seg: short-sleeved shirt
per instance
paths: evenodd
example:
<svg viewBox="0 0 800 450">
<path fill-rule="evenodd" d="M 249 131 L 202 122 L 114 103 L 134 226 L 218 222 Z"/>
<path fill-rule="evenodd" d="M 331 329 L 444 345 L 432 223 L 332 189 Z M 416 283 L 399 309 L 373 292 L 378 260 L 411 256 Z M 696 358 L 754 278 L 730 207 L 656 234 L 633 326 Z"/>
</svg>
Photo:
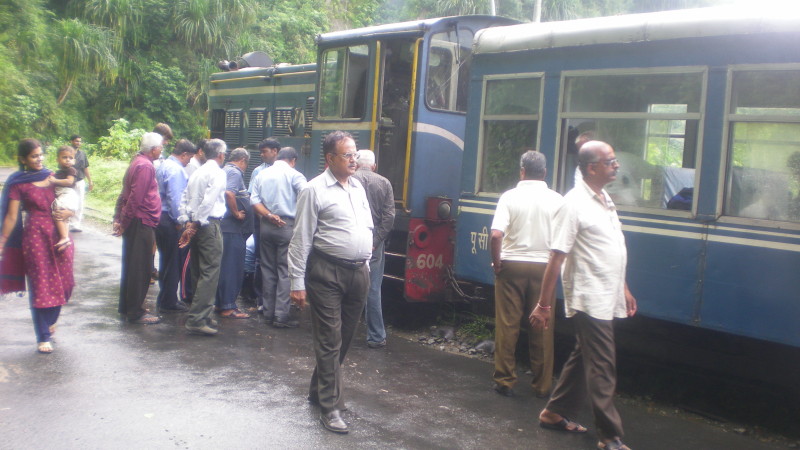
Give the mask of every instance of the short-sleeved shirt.
<svg viewBox="0 0 800 450">
<path fill-rule="evenodd" d="M 232 192 L 237 199 L 237 206 L 239 210 L 244 209 L 247 214 L 247 206 L 249 206 L 249 200 L 243 179 L 243 174 L 241 170 L 233 164 L 227 163 L 223 169 L 226 175 L 226 191 Z M 240 233 L 244 231 L 245 220 L 240 220 L 231 215 L 231 211 L 227 210 L 221 222 L 221 231 L 225 233 Z M 248 229 L 253 228 L 251 223 Z"/>
<path fill-rule="evenodd" d="M 76 181 L 78 181 L 77 174 L 77 170 L 73 167 L 66 168 L 59 168 L 59 170 L 54 173 L 54 178 L 62 180 L 66 179 L 70 176 L 76 177 Z"/>
<path fill-rule="evenodd" d="M 573 316 L 577 311 L 581 311 L 596 319 L 610 320 L 616 317 L 627 317 L 624 291 L 627 256 L 625 241 L 620 221 L 613 202 L 606 191 L 602 190 L 602 196 L 596 193 L 583 181 L 569 192 L 564 196 L 564 205 L 557 211 L 553 224 L 553 238 L 552 249 L 567 254 L 562 273 L 562 282 L 564 290 L 566 313 L 567 317 Z"/>
<path fill-rule="evenodd" d="M 306 178 L 298 171 L 293 168 L 284 160 L 278 160 L 271 166 L 259 173 L 250 183 L 251 200 L 252 206 L 261 203 L 273 214 L 286 218 L 295 218 L 296 214 L 297 195 L 307 184 Z"/>
<path fill-rule="evenodd" d="M 76 177 L 76 181 L 82 181 L 85 177 L 85 169 L 89 167 L 89 162 L 86 153 L 81 150 L 76 150 L 75 155 L 75 161 L 73 166 L 77 173 Z"/>
<path fill-rule="evenodd" d="M 501 260 L 544 263 L 548 262 L 552 239 L 551 227 L 553 218 L 564 201 L 562 196 L 556 192 L 549 189 L 544 181 L 536 180 L 521 180 L 516 187 L 504 193 L 499 199 L 492 224 L 491 229 L 500 231 L 504 233 L 501 249 Z"/>
</svg>

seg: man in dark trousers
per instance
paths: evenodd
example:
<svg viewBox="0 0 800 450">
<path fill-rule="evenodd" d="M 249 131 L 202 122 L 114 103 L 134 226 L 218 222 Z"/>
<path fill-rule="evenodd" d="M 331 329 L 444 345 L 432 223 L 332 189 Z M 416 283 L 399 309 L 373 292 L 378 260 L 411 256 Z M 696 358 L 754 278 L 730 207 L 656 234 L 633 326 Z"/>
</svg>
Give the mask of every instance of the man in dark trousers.
<svg viewBox="0 0 800 450">
<path fill-rule="evenodd" d="M 299 326 L 299 321 L 290 317 L 290 282 L 288 274 L 288 246 L 293 234 L 296 212 L 297 195 L 307 184 L 306 178 L 294 168 L 297 160 L 297 151 L 291 147 L 283 147 L 278 154 L 278 158 L 273 165 L 261 172 L 252 184 L 251 202 L 256 213 L 260 218 L 260 241 L 259 247 L 260 268 L 263 280 L 262 295 L 263 314 L 267 323 L 277 328 L 293 328 Z"/>
<path fill-rule="evenodd" d="M 188 181 L 188 177 L 184 169 L 197 151 L 196 145 L 186 139 L 182 139 L 176 143 L 171 155 L 163 161 L 156 171 L 156 176 L 162 207 L 160 222 L 156 230 L 156 242 L 159 253 L 159 293 L 157 299 L 157 306 L 160 312 L 183 312 L 189 309 L 178 297 L 177 291 L 180 278 L 181 264 L 180 251 L 178 244 L 181 226 L 178 221 L 182 196 Z"/>
<path fill-rule="evenodd" d="M 120 292 L 119 313 L 127 318 L 128 322 L 140 324 L 156 324 L 160 322 L 159 317 L 148 314 L 143 306 L 148 289 L 153 268 L 153 259 L 152 250 L 155 244 L 155 230 L 159 223 L 161 212 L 161 201 L 158 190 L 153 163 L 161 154 L 163 142 L 162 136 L 156 133 L 145 133 L 141 140 L 140 151 L 132 161 L 123 179 L 123 187 L 117 202 L 113 222 L 113 234 L 123 236 L 123 248 Z"/>
<path fill-rule="evenodd" d="M 313 345 L 316 357 L 316 365 L 310 382 L 309 401 L 320 406 L 321 412 L 320 420 L 325 428 L 336 433 L 348 433 L 348 427 L 339 413 L 345 409 L 341 368 L 365 304 L 369 283 L 368 262 L 371 256 L 373 224 L 366 194 L 360 182 L 351 176 L 356 172 L 356 146 L 351 134 L 336 130 L 324 137 L 323 150 L 328 168 L 322 174 L 311 180 L 298 197 L 295 229 L 289 248 L 289 274 L 291 282 L 291 300 L 303 309 L 307 298 L 311 308 Z"/>
<path fill-rule="evenodd" d="M 381 348 L 386 346 L 386 334 L 382 314 L 381 290 L 384 271 L 385 255 L 385 244 L 393 225 L 395 216 L 394 197 L 393 191 L 390 181 L 376 172 L 375 154 L 370 150 L 359 150 L 357 160 L 358 170 L 353 176 L 361 182 L 365 189 L 370 207 L 374 226 L 372 256 L 369 263 L 370 269 L 370 285 L 365 312 L 365 317 L 367 328 L 367 342 L 368 348 Z"/>
<path fill-rule="evenodd" d="M 228 178 L 222 168 L 225 159 L 227 147 L 223 141 L 218 139 L 210 139 L 198 153 L 203 165 L 191 175 L 184 195 L 182 199 L 180 221 L 185 227 L 179 242 L 179 247 L 187 247 L 191 242 L 191 256 L 192 280 L 194 284 L 194 298 L 188 313 L 185 327 L 192 333 L 208 335 L 217 335 L 216 321 L 211 317 L 213 311 L 220 272 L 223 244 L 220 221 L 227 210 L 224 195 Z"/>
<path fill-rule="evenodd" d="M 622 422 L 613 402 L 616 383 L 616 364 L 613 319 L 633 316 L 637 310 L 637 304 L 625 281 L 627 254 L 622 228 L 613 202 L 603 187 L 614 180 L 620 166 L 610 145 L 600 141 L 589 141 L 582 146 L 578 155 L 583 180 L 564 196 L 564 205 L 557 211 L 552 227 L 554 231 L 549 260 L 544 273 L 539 301 L 529 317 L 532 327 L 547 328 L 551 326 L 551 309 L 554 304 L 557 279 L 561 273 L 565 302 L 566 316 L 572 320 L 576 335 L 576 344 L 563 369 L 549 401 L 539 415 L 540 427 L 569 432 L 586 433 L 586 428 L 571 420 L 583 407 L 587 394 L 591 403 L 599 438 L 598 448 L 610 450 L 630 450 L 620 439 L 623 435 Z"/>
</svg>

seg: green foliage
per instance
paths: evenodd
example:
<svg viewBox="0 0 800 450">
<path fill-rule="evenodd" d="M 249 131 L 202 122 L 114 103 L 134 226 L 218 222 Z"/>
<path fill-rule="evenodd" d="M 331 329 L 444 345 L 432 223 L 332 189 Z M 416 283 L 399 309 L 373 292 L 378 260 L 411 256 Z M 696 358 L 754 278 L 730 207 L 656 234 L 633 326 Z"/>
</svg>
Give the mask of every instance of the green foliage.
<svg viewBox="0 0 800 450">
<path fill-rule="evenodd" d="M 129 161 L 138 150 L 138 146 L 142 136 L 147 131 L 137 128 L 129 129 L 130 123 L 124 117 L 113 121 L 113 125 L 109 129 L 109 135 L 99 138 L 95 152 L 95 156 L 113 158 L 124 161 Z"/>
<path fill-rule="evenodd" d="M 489 327 L 489 323 L 492 319 L 488 317 L 475 314 L 471 314 L 471 319 L 461 324 L 458 330 L 458 332 L 462 339 L 470 340 L 476 343 L 489 339 L 493 339 L 494 335 L 493 330 Z"/>
</svg>

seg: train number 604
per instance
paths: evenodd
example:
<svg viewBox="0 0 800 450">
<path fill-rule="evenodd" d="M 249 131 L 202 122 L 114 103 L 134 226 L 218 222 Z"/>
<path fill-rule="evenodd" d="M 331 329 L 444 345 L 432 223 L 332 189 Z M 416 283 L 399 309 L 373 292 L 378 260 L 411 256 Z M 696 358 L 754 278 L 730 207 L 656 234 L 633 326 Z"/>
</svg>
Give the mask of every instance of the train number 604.
<svg viewBox="0 0 800 450">
<path fill-rule="evenodd" d="M 416 262 L 416 267 L 419 269 L 431 269 L 435 268 L 440 269 L 443 267 L 443 254 L 435 255 L 431 253 L 425 254 L 423 253 L 418 256 Z"/>
</svg>

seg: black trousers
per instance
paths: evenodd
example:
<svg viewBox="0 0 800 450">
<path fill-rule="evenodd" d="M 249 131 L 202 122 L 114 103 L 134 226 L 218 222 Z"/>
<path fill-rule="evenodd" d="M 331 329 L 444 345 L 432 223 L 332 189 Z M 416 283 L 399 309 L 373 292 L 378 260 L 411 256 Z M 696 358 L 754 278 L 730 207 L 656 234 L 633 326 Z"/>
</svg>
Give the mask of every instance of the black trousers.
<svg viewBox="0 0 800 450">
<path fill-rule="evenodd" d="M 365 306 L 369 285 L 369 272 L 366 264 L 355 270 L 341 267 L 319 257 L 312 252 L 308 262 L 305 280 L 307 296 L 311 311 L 313 344 L 316 358 L 316 365 L 310 383 L 309 397 L 313 400 L 318 400 L 324 414 L 336 409 L 345 409 L 341 371 L 341 367 L 353 338 L 362 312 Z"/>
<path fill-rule="evenodd" d="M 119 307 L 118 312 L 133 321 L 146 313 L 143 306 L 149 287 L 151 275 L 153 270 L 153 256 L 152 251 L 155 240 L 155 229 L 142 224 L 141 219 L 135 218 L 123 232 L 123 247 Z"/>
</svg>

